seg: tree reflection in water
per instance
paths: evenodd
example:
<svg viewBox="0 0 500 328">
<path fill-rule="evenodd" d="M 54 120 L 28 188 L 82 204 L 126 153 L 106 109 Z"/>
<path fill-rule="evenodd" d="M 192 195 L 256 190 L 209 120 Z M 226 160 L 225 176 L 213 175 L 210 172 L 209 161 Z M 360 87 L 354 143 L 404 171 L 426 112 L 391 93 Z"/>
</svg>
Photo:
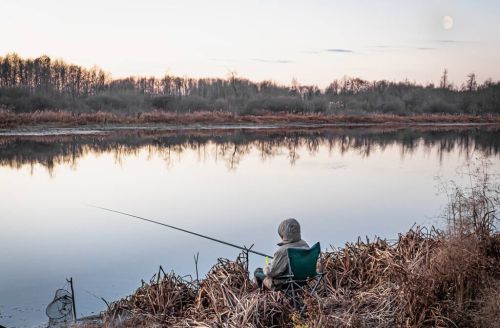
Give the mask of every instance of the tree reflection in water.
<svg viewBox="0 0 500 328">
<path fill-rule="evenodd" d="M 126 156 L 134 156 L 145 149 L 150 157 L 157 155 L 165 159 L 168 168 L 172 166 L 174 158 L 181 159 L 181 155 L 187 151 L 197 152 L 199 161 L 211 157 L 216 161 L 223 160 L 229 169 L 235 170 L 246 155 L 255 150 L 259 153 L 261 160 L 265 161 L 281 154 L 288 154 L 289 165 L 294 165 L 300 158 L 300 151 L 315 155 L 321 147 L 326 147 L 330 153 L 336 152 L 342 154 L 352 150 L 367 158 L 375 151 L 383 151 L 388 147 L 396 146 L 400 148 L 401 157 L 410 155 L 421 146 L 426 152 L 436 151 L 441 161 L 444 154 L 457 150 L 468 159 L 475 151 L 487 156 L 498 156 L 500 148 L 499 127 L 479 128 L 464 127 L 402 128 L 359 128 L 250 130 L 235 129 L 211 130 L 156 131 L 151 130 L 119 131 L 110 131 L 100 134 L 84 135 L 32 136 L 0 136 L 0 165 L 18 169 L 26 165 L 40 164 L 46 167 L 50 174 L 58 164 L 69 164 L 75 169 L 79 159 L 91 153 L 98 154 L 111 153 L 119 165 Z"/>
</svg>

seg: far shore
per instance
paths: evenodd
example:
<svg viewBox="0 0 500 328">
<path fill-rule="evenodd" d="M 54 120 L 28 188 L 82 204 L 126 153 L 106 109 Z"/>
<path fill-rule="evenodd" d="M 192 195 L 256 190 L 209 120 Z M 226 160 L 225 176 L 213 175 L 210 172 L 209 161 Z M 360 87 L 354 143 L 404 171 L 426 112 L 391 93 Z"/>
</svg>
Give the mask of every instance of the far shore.
<svg viewBox="0 0 500 328">
<path fill-rule="evenodd" d="M 383 114 L 361 114 L 357 115 L 337 114 L 339 115 L 280 113 L 264 113 L 257 115 L 246 115 L 223 112 L 203 112 L 179 113 L 156 111 L 126 115 L 107 112 L 83 113 L 76 113 L 65 111 L 41 111 L 25 113 L 18 113 L 2 110 L 0 114 L 0 130 L 26 128 L 55 128 L 96 127 L 109 129 L 134 128 L 148 128 L 157 126 L 187 128 L 185 127 L 200 128 L 285 128 L 306 127 L 317 128 L 335 126 L 385 126 L 383 127 L 442 125 L 500 125 L 500 116 L 444 115 L 420 115 L 402 116 Z"/>
</svg>

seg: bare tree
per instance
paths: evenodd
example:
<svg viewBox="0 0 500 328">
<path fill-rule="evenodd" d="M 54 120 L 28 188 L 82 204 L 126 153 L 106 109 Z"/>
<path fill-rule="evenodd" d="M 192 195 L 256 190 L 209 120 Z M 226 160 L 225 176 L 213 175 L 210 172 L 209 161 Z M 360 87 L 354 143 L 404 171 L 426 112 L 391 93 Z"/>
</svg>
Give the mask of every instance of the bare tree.
<svg viewBox="0 0 500 328">
<path fill-rule="evenodd" d="M 440 88 L 444 89 L 448 89 L 449 87 L 448 77 L 448 73 L 447 69 L 444 69 L 443 74 L 441 78 L 440 84 Z"/>
<path fill-rule="evenodd" d="M 477 89 L 477 84 L 476 77 L 475 73 L 471 73 L 467 75 L 466 89 L 470 92 L 478 90 Z"/>
</svg>

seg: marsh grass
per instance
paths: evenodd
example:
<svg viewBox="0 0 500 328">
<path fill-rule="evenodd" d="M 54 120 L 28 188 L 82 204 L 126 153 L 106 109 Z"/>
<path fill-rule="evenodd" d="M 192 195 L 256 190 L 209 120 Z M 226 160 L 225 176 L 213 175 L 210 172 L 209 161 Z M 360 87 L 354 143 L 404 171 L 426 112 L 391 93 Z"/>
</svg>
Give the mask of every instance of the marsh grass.
<svg viewBox="0 0 500 328">
<path fill-rule="evenodd" d="M 499 186 L 488 173 L 488 165 L 483 161 L 478 166 L 469 167 L 470 185 L 464 189 L 452 183 L 449 192 L 450 201 L 443 215 L 447 224 L 444 229 L 415 227 L 392 242 L 383 239 L 361 240 L 321 254 L 319 268 L 327 274 L 317 296 L 305 294 L 302 300 L 307 309 L 302 317 L 292 306 L 288 296 L 279 291 L 263 292 L 249 279 L 245 262 L 240 257 L 233 261 L 222 259 L 212 268 L 205 278 L 199 281 L 188 281 L 173 274 L 159 273 L 130 296 L 112 304 L 103 315 L 103 327 L 496 327 L 500 321 L 499 297 L 500 275 L 500 233 L 496 230 Z"/>
<path fill-rule="evenodd" d="M 188 113 L 180 113 L 160 111 L 153 111 L 127 115 L 101 111 L 92 113 L 78 113 L 66 111 L 39 111 L 18 113 L 0 108 L 0 128 L 10 128 L 41 125 L 68 126 L 101 125 L 153 124 L 238 124 L 242 123 L 249 124 L 286 124 L 290 123 L 317 124 L 399 124 L 425 124 L 448 123 L 460 124 L 483 123 L 500 123 L 500 117 L 493 115 L 476 116 L 468 115 L 433 115 L 429 114 L 425 115 L 401 116 L 389 114 L 369 114 L 359 115 L 337 114 L 307 113 L 300 114 L 294 113 L 275 113 L 262 111 L 257 114 L 248 115 L 219 111 L 199 111 Z"/>
</svg>

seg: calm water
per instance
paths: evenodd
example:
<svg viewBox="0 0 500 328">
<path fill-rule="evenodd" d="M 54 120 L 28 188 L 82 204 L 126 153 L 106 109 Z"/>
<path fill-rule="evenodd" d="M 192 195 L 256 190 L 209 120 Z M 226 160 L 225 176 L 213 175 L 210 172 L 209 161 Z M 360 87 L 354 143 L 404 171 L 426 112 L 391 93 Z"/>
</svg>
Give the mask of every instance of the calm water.
<svg viewBox="0 0 500 328">
<path fill-rule="evenodd" d="M 74 277 L 78 315 L 86 315 L 103 310 L 105 306 L 96 296 L 112 301 L 129 294 L 158 270 L 158 265 L 182 275 L 195 274 L 193 255 L 199 251 L 201 273 L 205 273 L 218 257 L 236 258 L 237 250 L 195 237 L 86 206 L 94 204 L 121 210 L 197 231 L 238 244 L 251 245 L 257 250 L 271 254 L 278 239 L 275 228 L 283 218 L 296 217 L 302 223 L 303 237 L 310 242 L 320 241 L 323 248 L 340 246 L 361 236 L 395 238 L 414 224 L 429 225 L 438 223 L 437 217 L 445 203 L 444 196 L 437 194 L 436 176 L 459 179 L 455 172 L 470 158 L 485 156 L 493 162 L 493 170 L 500 171 L 500 135 L 498 129 L 463 129 L 438 128 L 430 130 L 387 130 L 347 129 L 312 131 L 242 131 L 234 130 L 173 133 L 166 131 L 111 132 L 93 135 L 27 136 L 0 136 L 0 324 L 10 327 L 35 326 L 46 322 L 45 309 L 56 289 L 65 285 L 65 278 Z M 252 255 L 250 266 L 263 265 L 264 259 Z"/>
</svg>

